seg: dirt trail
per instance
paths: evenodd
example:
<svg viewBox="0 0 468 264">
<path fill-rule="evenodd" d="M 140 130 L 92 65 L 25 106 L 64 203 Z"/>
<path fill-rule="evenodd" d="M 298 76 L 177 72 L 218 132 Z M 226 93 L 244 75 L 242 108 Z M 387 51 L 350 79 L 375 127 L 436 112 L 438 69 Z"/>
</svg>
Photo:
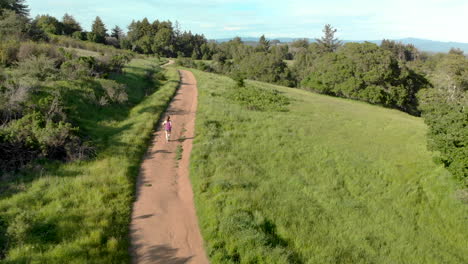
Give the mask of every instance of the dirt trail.
<svg viewBox="0 0 468 264">
<path fill-rule="evenodd" d="M 131 251 L 133 263 L 159 263 L 170 264 L 195 263 L 200 264 L 209 263 L 205 253 L 194 206 L 192 187 L 189 178 L 189 158 L 192 147 L 192 142 L 194 135 L 194 126 L 197 103 L 197 93 L 196 80 L 191 72 L 181 70 L 181 86 L 172 101 L 165 116 L 170 114 L 173 126 L 171 141 L 166 143 L 163 129 L 160 123 L 155 133 L 152 144 L 143 161 L 137 184 L 136 200 L 133 207 L 130 231 L 132 246 Z M 181 161 L 176 161 L 176 150 L 178 145 L 182 145 L 183 151 Z"/>
</svg>

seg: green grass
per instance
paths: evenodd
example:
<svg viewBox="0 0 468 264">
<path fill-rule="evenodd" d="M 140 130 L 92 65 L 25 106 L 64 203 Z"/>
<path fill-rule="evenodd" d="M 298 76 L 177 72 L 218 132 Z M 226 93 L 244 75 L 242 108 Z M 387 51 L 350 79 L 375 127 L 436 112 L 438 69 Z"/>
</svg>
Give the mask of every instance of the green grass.
<svg viewBox="0 0 468 264">
<path fill-rule="evenodd" d="M 68 106 L 74 106 L 67 109 L 74 121 L 80 128 L 80 132 L 87 136 L 96 146 L 98 155 L 94 160 L 69 163 L 49 162 L 31 168 L 30 172 L 12 180 L 0 183 L 5 187 L 0 195 L 0 244 L 0 253 L 8 240 L 6 255 L 2 263 L 130 263 L 128 251 L 129 244 L 128 231 L 136 178 L 138 174 L 141 159 L 147 148 L 154 125 L 172 97 L 178 85 L 179 77 L 175 69 L 169 69 L 166 74 L 169 80 L 148 97 L 144 96 L 146 88 L 150 84 L 145 78 L 145 70 L 159 61 L 139 59 L 133 61 L 125 69 L 125 74 L 112 76 L 116 81 L 126 84 L 129 100 L 126 105 L 112 105 L 104 107 L 88 103 L 87 95 L 92 91 L 91 86 L 98 85 L 106 80 L 77 83 L 59 82 Z"/>
<path fill-rule="evenodd" d="M 442 165 L 434 164 L 431 153 L 426 150 L 426 127 L 421 119 L 396 111 L 349 100 L 330 97 L 268 84 L 248 81 L 246 85 L 279 91 L 292 100 L 287 112 L 271 111 L 253 111 L 227 98 L 235 82 L 226 77 L 193 70 L 197 79 L 199 96 L 195 139 L 191 159 L 191 177 L 199 220 L 207 251 L 212 263 L 468 263 L 468 206 L 456 198 L 457 184 Z"/>
<path fill-rule="evenodd" d="M 101 53 L 84 49 L 74 48 L 67 48 L 65 49 L 74 52 L 79 56 L 83 56 L 100 57 L 101 55 Z"/>
<path fill-rule="evenodd" d="M 292 67 L 294 65 L 295 61 L 296 60 L 283 60 L 287 65 L 288 67 Z"/>
</svg>

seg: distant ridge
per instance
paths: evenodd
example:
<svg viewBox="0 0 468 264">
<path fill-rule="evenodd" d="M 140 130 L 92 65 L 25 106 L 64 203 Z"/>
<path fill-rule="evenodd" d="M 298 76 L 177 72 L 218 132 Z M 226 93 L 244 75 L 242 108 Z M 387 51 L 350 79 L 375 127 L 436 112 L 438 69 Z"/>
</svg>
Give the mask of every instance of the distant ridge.
<svg viewBox="0 0 468 264">
<path fill-rule="evenodd" d="M 411 38 L 404 38 L 402 39 L 393 39 L 394 41 L 401 42 L 405 44 L 413 44 L 417 48 L 422 51 L 433 52 L 448 52 L 452 48 L 458 48 L 466 52 L 464 53 L 468 55 L 468 43 L 454 42 L 446 42 L 429 40 L 425 39 Z M 287 43 L 302 38 L 268 38 L 271 40 L 278 40 L 283 43 Z M 259 38 L 257 37 L 240 37 L 245 42 L 257 42 Z M 215 39 L 216 42 L 225 42 L 230 40 L 233 38 L 224 38 L 220 39 Z M 367 41 L 365 40 L 344 40 L 344 42 L 356 42 L 361 43 Z M 367 40 L 369 42 L 374 43 L 380 45 L 382 40 Z M 308 38 L 309 41 L 313 42 L 316 40 Z"/>
</svg>

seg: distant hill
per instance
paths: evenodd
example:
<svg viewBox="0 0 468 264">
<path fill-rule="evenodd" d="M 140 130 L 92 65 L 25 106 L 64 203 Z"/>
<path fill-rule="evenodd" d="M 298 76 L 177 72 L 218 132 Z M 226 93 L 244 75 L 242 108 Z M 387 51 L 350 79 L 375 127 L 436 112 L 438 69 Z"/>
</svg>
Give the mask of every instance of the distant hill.
<svg viewBox="0 0 468 264">
<path fill-rule="evenodd" d="M 454 42 L 446 42 L 429 40 L 425 39 L 411 38 L 404 38 L 402 39 L 393 39 L 396 41 L 401 42 L 405 44 L 413 44 L 417 48 L 422 51 L 433 52 L 448 52 L 452 48 L 458 48 L 466 52 L 464 53 L 468 55 L 468 43 Z M 253 37 L 244 37 L 241 39 L 249 44 L 253 44 L 257 42 L 259 38 Z M 269 40 L 275 39 L 283 43 L 291 42 L 301 38 L 273 38 Z M 365 40 L 344 40 L 344 42 L 356 42 L 361 43 L 367 41 Z M 370 42 L 380 45 L 382 40 L 366 40 Z M 217 39 L 214 41 L 221 42 L 226 42 L 232 39 L 227 38 L 222 39 Z M 316 39 L 308 39 L 312 42 Z"/>
</svg>

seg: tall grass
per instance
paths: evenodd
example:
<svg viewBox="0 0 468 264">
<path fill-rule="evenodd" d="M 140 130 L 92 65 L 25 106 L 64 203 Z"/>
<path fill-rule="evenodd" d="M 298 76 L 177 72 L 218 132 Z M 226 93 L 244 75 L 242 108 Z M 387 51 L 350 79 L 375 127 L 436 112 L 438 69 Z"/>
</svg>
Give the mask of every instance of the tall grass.
<svg viewBox="0 0 468 264">
<path fill-rule="evenodd" d="M 129 100 L 128 105 L 113 105 L 102 107 L 86 103 L 87 88 L 89 83 L 59 83 L 64 91 L 68 104 L 75 106 L 68 110 L 76 123 L 80 126 L 81 132 L 97 145 L 98 156 L 90 161 L 75 162 L 66 164 L 46 162 L 40 166 L 31 168 L 29 173 L 8 182 L 2 182 L 3 187 L 0 196 L 0 241 L 7 250 L 2 263 L 124 263 L 130 262 L 128 252 L 129 243 L 128 230 L 135 182 L 141 159 L 147 147 L 153 127 L 175 92 L 178 82 L 178 73 L 173 69 L 169 69 L 166 74 L 168 78 L 153 94 L 145 98 L 145 92 L 152 83 L 145 77 L 147 72 L 157 61 L 139 59 L 132 61 L 124 70 L 125 74 L 112 76 L 116 81 L 127 85 Z"/>
<path fill-rule="evenodd" d="M 226 77 L 192 70 L 197 78 L 199 97 L 194 146 L 191 158 L 191 175 L 199 221 L 211 263 L 468 263 L 468 206 L 455 198 L 456 185 L 447 171 L 432 161 L 432 154 L 426 150 L 426 127 L 421 119 L 400 112 L 353 101 L 314 94 L 304 91 L 248 81 L 246 86 L 276 90 L 291 99 L 287 112 L 252 110 L 229 99 L 235 82 Z"/>
</svg>

